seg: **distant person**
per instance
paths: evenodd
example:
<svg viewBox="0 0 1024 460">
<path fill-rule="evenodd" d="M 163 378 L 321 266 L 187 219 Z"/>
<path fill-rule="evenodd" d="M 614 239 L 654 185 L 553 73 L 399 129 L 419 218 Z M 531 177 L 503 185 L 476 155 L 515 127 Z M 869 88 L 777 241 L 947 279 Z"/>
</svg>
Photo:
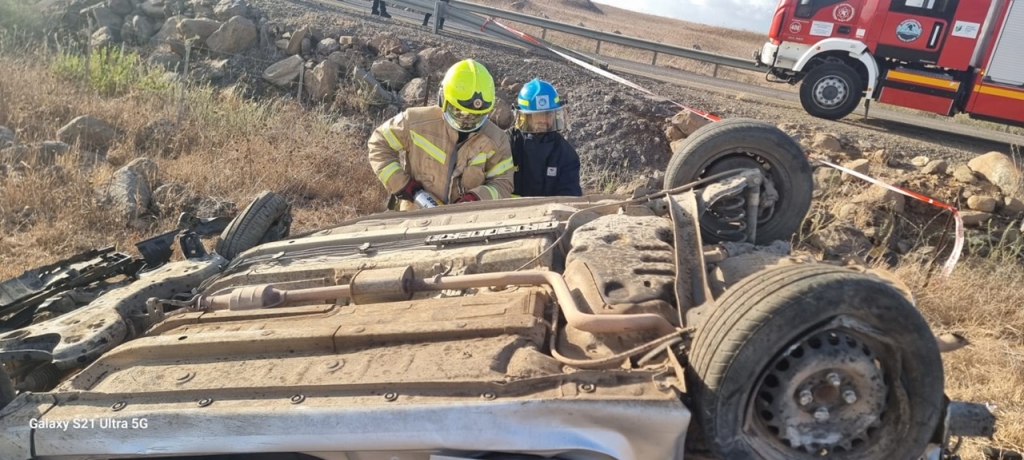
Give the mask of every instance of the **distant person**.
<svg viewBox="0 0 1024 460">
<path fill-rule="evenodd" d="M 437 18 L 438 30 L 443 29 L 445 18 L 442 16 Z M 432 16 L 432 13 L 426 13 L 423 22 L 424 27 L 428 26 L 429 21 Z M 439 0 L 445 3 L 449 3 L 449 0 Z"/>
<path fill-rule="evenodd" d="M 580 181 L 580 159 L 574 148 L 560 133 L 566 126 L 564 104 L 554 87 L 546 81 L 535 79 L 524 85 L 519 94 L 514 126 L 510 131 L 512 157 L 517 170 L 514 175 L 514 195 L 522 197 L 557 196 L 582 196 Z"/>
<path fill-rule="evenodd" d="M 372 15 L 378 15 L 385 18 L 391 18 L 391 15 L 387 13 L 386 2 L 382 0 L 373 0 L 371 12 Z"/>
<path fill-rule="evenodd" d="M 455 203 L 509 198 L 513 187 L 513 166 L 507 133 L 488 119 L 496 104 L 494 81 L 487 69 L 476 60 L 468 59 L 457 63 L 448 69 L 440 85 L 437 106 L 410 108 L 388 120 L 375 129 L 368 142 L 370 165 L 388 192 L 397 198 L 398 209 L 403 211 Z M 404 166 L 399 155 L 405 151 L 406 160 Z"/>
</svg>

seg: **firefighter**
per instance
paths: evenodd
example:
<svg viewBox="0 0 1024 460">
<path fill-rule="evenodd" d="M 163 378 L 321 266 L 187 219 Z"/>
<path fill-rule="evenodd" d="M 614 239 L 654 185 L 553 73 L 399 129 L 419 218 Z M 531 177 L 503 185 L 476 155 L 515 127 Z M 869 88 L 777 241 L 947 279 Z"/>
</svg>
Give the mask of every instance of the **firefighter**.
<svg viewBox="0 0 1024 460">
<path fill-rule="evenodd" d="M 422 25 L 425 27 L 428 26 L 429 21 L 433 14 L 429 12 L 425 14 Z M 443 16 L 437 17 L 438 29 L 443 29 L 445 19 Z M 440 0 L 441 2 L 448 3 L 451 1 L 449 0 Z"/>
<path fill-rule="evenodd" d="M 386 1 L 382 0 L 373 0 L 371 10 L 371 15 L 378 15 L 385 18 L 391 18 L 391 15 L 387 13 Z"/>
<path fill-rule="evenodd" d="M 580 175 L 580 159 L 574 148 L 560 133 L 566 126 L 563 101 L 550 83 L 539 79 L 534 79 L 523 86 L 519 94 L 514 126 L 510 131 L 511 150 L 516 170 L 514 177 L 514 195 L 524 197 L 551 196 L 581 196 Z"/>
<path fill-rule="evenodd" d="M 495 88 L 493 78 L 485 67 L 475 60 L 467 59 L 457 63 L 448 69 L 439 87 L 437 106 L 410 108 L 379 126 L 368 141 L 370 165 L 387 190 L 399 200 L 399 210 L 406 210 L 454 203 L 509 198 L 512 191 L 514 168 L 507 133 L 488 119 L 495 105 Z M 404 166 L 398 155 L 406 151 Z"/>
</svg>

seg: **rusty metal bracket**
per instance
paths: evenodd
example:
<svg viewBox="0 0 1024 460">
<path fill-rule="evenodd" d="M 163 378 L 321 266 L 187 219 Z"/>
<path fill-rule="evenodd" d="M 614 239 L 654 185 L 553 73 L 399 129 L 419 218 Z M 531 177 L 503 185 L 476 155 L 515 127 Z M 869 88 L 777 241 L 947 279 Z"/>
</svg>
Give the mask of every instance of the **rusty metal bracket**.
<svg viewBox="0 0 1024 460">
<path fill-rule="evenodd" d="M 709 310 L 708 306 L 714 302 L 704 269 L 705 265 L 700 229 L 698 204 L 696 194 L 691 191 L 674 195 L 670 194 L 665 197 L 673 223 L 676 274 L 675 291 L 680 324 L 691 328 L 702 320 L 703 313 Z"/>
</svg>

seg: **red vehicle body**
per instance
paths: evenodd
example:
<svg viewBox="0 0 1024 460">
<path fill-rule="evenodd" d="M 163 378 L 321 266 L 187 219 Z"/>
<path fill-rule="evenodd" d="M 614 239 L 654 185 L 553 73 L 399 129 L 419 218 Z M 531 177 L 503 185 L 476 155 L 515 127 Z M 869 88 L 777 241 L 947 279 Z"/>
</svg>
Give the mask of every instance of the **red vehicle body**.
<svg viewBox="0 0 1024 460">
<path fill-rule="evenodd" d="M 965 112 L 972 118 L 1024 126 L 1024 0 L 779 0 L 769 33 L 770 40 L 754 55 L 759 64 L 769 66 L 769 75 L 780 81 L 801 85 L 801 102 L 808 114 L 827 119 L 839 119 L 853 112 L 863 98 L 948 116 Z"/>
</svg>

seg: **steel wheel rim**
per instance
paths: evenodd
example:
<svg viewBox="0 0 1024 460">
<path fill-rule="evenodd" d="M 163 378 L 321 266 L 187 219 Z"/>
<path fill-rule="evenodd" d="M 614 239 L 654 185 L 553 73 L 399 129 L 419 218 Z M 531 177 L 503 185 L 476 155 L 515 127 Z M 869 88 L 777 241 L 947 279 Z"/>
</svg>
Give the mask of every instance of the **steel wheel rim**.
<svg viewBox="0 0 1024 460">
<path fill-rule="evenodd" d="M 891 393 L 887 380 L 892 378 L 884 369 L 876 354 L 882 347 L 872 339 L 846 329 L 832 329 L 810 335 L 789 348 L 772 360 L 754 389 L 750 404 L 749 421 L 768 443 L 785 454 L 816 457 L 860 453 L 873 445 L 886 418 L 887 401 Z"/>
<path fill-rule="evenodd" d="M 837 76 L 828 76 L 821 79 L 815 84 L 813 92 L 814 96 L 814 101 L 818 106 L 828 109 L 834 108 L 846 101 L 850 92 L 848 82 Z"/>
</svg>

